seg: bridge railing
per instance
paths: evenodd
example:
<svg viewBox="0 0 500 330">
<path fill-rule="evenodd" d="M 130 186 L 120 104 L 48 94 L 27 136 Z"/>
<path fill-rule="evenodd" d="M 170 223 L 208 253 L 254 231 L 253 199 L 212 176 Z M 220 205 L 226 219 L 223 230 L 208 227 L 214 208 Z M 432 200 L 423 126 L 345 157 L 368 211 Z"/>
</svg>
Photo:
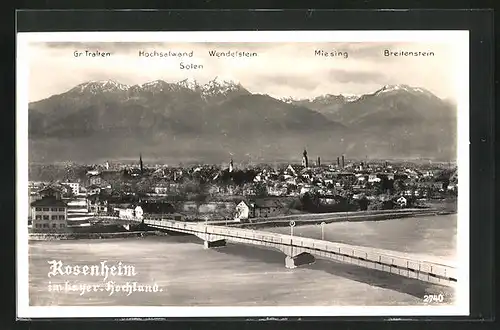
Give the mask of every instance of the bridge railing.
<svg viewBox="0 0 500 330">
<path fill-rule="evenodd" d="M 209 225 L 202 223 L 188 223 L 169 220 L 151 220 L 146 223 L 153 225 L 186 232 L 199 233 L 205 233 L 218 236 L 229 240 L 234 239 L 247 239 L 251 241 L 265 243 L 280 245 L 288 245 L 299 248 L 322 252 L 326 252 L 378 263 L 386 265 L 392 265 L 400 268 L 413 270 L 416 272 L 421 272 L 430 273 L 447 278 L 456 278 L 456 268 L 447 261 L 439 260 L 435 260 L 431 261 L 421 256 L 398 252 L 379 249 L 368 247 L 354 246 L 346 244 L 288 235 L 275 233 L 230 227 L 225 227 Z"/>
</svg>

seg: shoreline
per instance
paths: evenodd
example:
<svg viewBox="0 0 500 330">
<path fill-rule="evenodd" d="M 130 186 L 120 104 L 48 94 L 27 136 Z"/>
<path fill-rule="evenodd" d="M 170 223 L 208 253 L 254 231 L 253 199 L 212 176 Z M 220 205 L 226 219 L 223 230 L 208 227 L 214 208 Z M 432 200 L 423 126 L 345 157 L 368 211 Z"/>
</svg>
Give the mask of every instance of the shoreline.
<svg viewBox="0 0 500 330">
<path fill-rule="evenodd" d="M 102 239 L 125 238 L 131 238 L 129 237 L 141 238 L 149 236 L 163 236 L 166 234 L 156 231 L 135 231 L 131 232 L 121 232 L 99 233 L 76 233 L 72 232 L 64 233 L 29 233 L 28 241 L 43 241 L 66 240 L 89 239 Z"/>
<path fill-rule="evenodd" d="M 405 212 L 376 212 L 369 214 L 363 211 L 353 212 L 347 216 L 343 213 L 332 217 L 332 214 L 328 214 L 329 218 L 319 218 L 322 214 L 312 214 L 317 219 L 299 219 L 305 215 L 302 215 L 298 217 L 290 216 L 284 219 L 274 219 L 259 222 L 239 223 L 230 223 L 229 226 L 240 228 L 259 228 L 263 229 L 267 228 L 284 227 L 289 226 L 289 221 L 294 220 L 297 226 L 303 226 L 319 224 L 322 222 L 328 223 L 343 222 L 381 221 L 415 217 L 447 215 L 458 214 L 455 212 L 423 209 L 421 210 L 409 210 Z M 47 241 L 87 239 L 95 239 L 134 238 L 142 238 L 150 236 L 165 236 L 172 235 L 158 230 L 149 230 L 140 230 L 117 232 L 77 232 L 55 233 L 29 233 L 28 241 Z"/>
<path fill-rule="evenodd" d="M 327 224 L 339 222 L 352 222 L 375 221 L 381 221 L 416 217 L 431 216 L 448 215 L 457 214 L 457 212 L 449 211 L 445 211 L 434 209 L 411 209 L 413 210 L 397 211 L 376 211 L 367 213 L 366 211 L 348 212 L 343 212 L 340 214 L 329 214 L 321 216 L 321 214 L 314 214 L 316 219 L 300 219 L 304 216 L 290 216 L 277 219 L 258 219 L 261 221 L 231 224 L 229 225 L 232 227 L 243 228 L 247 227 L 254 228 L 263 228 L 284 227 L 289 226 L 290 221 L 294 221 L 296 226 L 302 226 L 318 224 L 323 222 Z"/>
</svg>

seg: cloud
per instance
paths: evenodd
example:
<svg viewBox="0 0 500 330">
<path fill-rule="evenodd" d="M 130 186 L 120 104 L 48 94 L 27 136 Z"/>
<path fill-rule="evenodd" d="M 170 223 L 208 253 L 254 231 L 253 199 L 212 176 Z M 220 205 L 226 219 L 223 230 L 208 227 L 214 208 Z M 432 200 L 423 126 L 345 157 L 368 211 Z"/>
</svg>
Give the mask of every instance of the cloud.
<svg viewBox="0 0 500 330">
<path fill-rule="evenodd" d="M 340 69 L 331 69 L 328 74 L 329 80 L 334 80 L 341 83 L 351 83 L 355 82 L 372 83 L 382 83 L 385 81 L 386 77 L 384 73 L 375 71 L 351 71 Z"/>
<path fill-rule="evenodd" d="M 103 42 L 48 42 L 31 44 L 29 55 L 29 100 L 34 101 L 64 92 L 85 81 L 112 79 L 128 85 L 139 84 L 158 79 L 174 82 L 189 78 L 205 83 L 217 77 L 222 80 L 231 80 L 239 82 L 252 92 L 281 97 L 309 98 L 324 94 L 358 94 L 371 93 L 386 84 L 404 84 L 425 88 L 442 98 L 455 98 L 455 84 L 457 73 L 453 48 L 446 44 L 386 43 L 308 43 L 271 43 L 267 42 L 253 43 L 221 43 Z M 437 54 L 433 57 L 421 58 L 398 57 L 388 58 L 383 56 L 384 49 L 401 50 L 432 50 Z M 194 51 L 193 58 L 146 58 L 138 56 L 139 50 L 148 50 L 186 52 Z M 255 57 L 218 58 L 209 56 L 209 50 L 225 51 L 232 50 L 258 53 Z M 112 53 L 111 58 L 74 57 L 74 50 L 106 50 Z M 348 58 L 338 57 L 324 57 L 315 55 L 315 50 L 349 52 Z M 204 65 L 202 70 L 180 70 L 180 62 Z"/>
<path fill-rule="evenodd" d="M 256 77 L 255 76 L 255 80 L 258 81 L 261 88 L 270 90 L 271 91 L 281 87 L 282 86 L 294 86 L 298 89 L 309 91 L 312 91 L 316 89 L 320 83 L 319 81 L 311 77 L 306 77 L 298 76 L 290 74 L 284 74 L 282 75 L 267 75 Z"/>
</svg>

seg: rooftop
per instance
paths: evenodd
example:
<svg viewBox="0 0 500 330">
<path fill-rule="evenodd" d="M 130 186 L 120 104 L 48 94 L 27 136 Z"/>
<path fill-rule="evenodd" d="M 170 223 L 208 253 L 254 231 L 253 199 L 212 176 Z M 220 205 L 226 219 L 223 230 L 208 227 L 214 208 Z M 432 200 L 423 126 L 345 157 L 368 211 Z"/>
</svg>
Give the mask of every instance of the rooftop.
<svg viewBox="0 0 500 330">
<path fill-rule="evenodd" d="M 140 203 L 140 205 L 145 213 L 158 214 L 170 213 L 174 213 L 175 209 L 173 205 L 169 203 L 155 202 L 142 202 L 144 203 Z"/>
<path fill-rule="evenodd" d="M 35 206 L 36 207 L 40 206 L 61 207 L 67 207 L 67 204 L 63 201 L 52 196 L 48 196 L 35 201 L 31 203 L 31 206 Z"/>
</svg>

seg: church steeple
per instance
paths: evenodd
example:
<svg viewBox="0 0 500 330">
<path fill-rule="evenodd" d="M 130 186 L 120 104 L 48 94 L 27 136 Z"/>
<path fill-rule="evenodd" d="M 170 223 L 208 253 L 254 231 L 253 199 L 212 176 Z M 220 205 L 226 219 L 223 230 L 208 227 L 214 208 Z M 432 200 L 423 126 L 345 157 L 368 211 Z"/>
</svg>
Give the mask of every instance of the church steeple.
<svg viewBox="0 0 500 330">
<path fill-rule="evenodd" d="M 142 152 L 140 155 L 140 161 L 139 159 L 140 165 L 140 171 L 142 175 L 144 169 L 143 167 Z"/>
<path fill-rule="evenodd" d="M 233 172 L 234 168 L 233 160 L 231 157 L 229 165 L 229 172 Z"/>
<path fill-rule="evenodd" d="M 306 148 L 305 150 L 304 148 L 302 162 L 302 166 L 307 167 L 308 167 L 308 160 Z"/>
</svg>

